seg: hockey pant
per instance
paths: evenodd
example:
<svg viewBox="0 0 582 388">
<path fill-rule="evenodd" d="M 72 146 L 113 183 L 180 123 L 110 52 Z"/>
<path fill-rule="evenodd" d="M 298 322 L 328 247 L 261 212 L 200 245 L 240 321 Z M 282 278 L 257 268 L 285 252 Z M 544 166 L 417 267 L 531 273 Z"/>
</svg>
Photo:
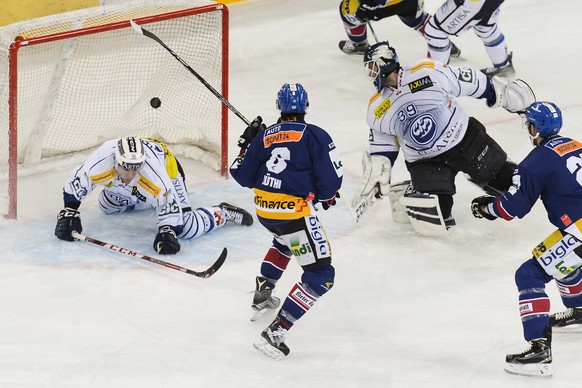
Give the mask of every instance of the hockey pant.
<svg viewBox="0 0 582 388">
<path fill-rule="evenodd" d="M 485 127 L 476 119 L 470 116 L 467 130 L 464 137 L 459 144 L 444 153 L 431 158 L 421 160 L 406 164 L 410 174 L 413 187 L 418 192 L 438 195 L 442 218 L 447 219 L 451 214 L 453 203 L 453 196 L 456 192 L 455 178 L 459 171 L 468 174 L 472 181 L 484 189 L 499 192 L 505 192 L 511 186 L 513 173 L 515 165 L 507 160 L 507 154 L 493 139 L 486 134 Z"/>
<path fill-rule="evenodd" d="M 380 6 L 373 12 L 373 16 L 368 19 L 373 20 L 378 20 L 397 15 L 403 23 L 419 32 L 424 26 L 429 17 L 428 13 L 424 12 L 423 0 L 405 0 L 388 6 Z M 343 0 L 339 5 L 340 16 L 349 40 L 356 44 L 361 44 L 367 42 L 367 25 L 355 16 L 360 3 L 358 0 Z"/>
<path fill-rule="evenodd" d="M 536 259 L 532 258 L 521 265 L 516 272 L 515 276 L 515 280 L 519 294 L 519 310 L 523 327 L 524 339 L 528 341 L 546 337 L 546 328 L 549 324 L 550 300 L 545 291 L 545 285 L 549 282 L 554 279 L 561 296 L 562 302 L 567 308 L 582 307 L 582 271 L 580 268 L 573 272 L 568 277 L 558 280 L 556 280 L 543 269 Z"/>
<path fill-rule="evenodd" d="M 462 2 L 458 0 L 447 0 L 435 13 L 425 26 L 425 39 L 428 45 L 429 56 L 434 60 L 448 64 L 451 49 L 449 37 L 453 35 L 459 36 L 471 29 L 482 42 L 491 61 L 496 66 L 502 66 L 508 59 L 506 40 L 497 23 L 500 12 L 499 7 L 504 0 L 466 1 Z"/>
</svg>

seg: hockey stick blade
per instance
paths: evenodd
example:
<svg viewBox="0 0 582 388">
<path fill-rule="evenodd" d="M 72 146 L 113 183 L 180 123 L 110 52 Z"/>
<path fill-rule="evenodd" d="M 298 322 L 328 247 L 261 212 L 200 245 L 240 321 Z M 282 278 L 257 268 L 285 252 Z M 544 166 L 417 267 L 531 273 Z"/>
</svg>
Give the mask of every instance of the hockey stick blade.
<svg viewBox="0 0 582 388">
<path fill-rule="evenodd" d="M 227 248 L 223 248 L 222 252 L 218 258 L 207 270 L 199 272 L 159 259 L 138 253 L 122 247 L 95 239 L 81 234 L 73 230 L 72 235 L 73 238 L 95 244 L 126 255 L 153 263 L 191 275 L 201 278 L 208 278 L 220 269 L 227 257 Z"/>
<path fill-rule="evenodd" d="M 140 26 L 132 20 L 129 20 L 132 28 L 138 33 L 155 41 L 165 49 L 177 60 L 192 74 L 233 113 L 247 125 L 250 125 L 250 121 L 245 117 L 223 96 L 199 74 L 175 52 L 168 46 L 156 35 Z"/>
<path fill-rule="evenodd" d="M 355 224 L 357 224 L 367 212 L 374 203 L 376 199 L 381 198 L 378 187 L 376 186 L 371 190 L 369 194 L 365 197 L 360 198 L 359 202 L 353 208 L 347 199 L 344 202 Z M 344 198 L 346 196 L 342 193 L 340 198 Z"/>
</svg>

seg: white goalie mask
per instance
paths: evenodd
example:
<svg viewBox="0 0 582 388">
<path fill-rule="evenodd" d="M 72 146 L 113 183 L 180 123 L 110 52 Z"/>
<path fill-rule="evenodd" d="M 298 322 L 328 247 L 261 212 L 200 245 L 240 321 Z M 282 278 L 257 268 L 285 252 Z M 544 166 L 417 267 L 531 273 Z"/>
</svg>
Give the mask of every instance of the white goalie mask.
<svg viewBox="0 0 582 388">
<path fill-rule="evenodd" d="M 137 137 L 120 138 L 115 149 L 115 163 L 127 170 L 139 170 L 144 167 L 145 159 L 145 151 L 141 140 Z"/>
</svg>

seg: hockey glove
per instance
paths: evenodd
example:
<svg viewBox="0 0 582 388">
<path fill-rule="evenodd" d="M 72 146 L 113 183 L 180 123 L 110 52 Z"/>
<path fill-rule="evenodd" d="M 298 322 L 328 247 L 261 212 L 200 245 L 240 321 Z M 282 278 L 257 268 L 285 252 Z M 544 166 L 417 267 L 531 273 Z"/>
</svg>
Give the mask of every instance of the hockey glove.
<svg viewBox="0 0 582 388">
<path fill-rule="evenodd" d="M 474 217 L 479 218 L 484 218 L 488 220 L 494 220 L 498 217 L 490 214 L 487 210 L 487 206 L 494 201 L 495 197 L 487 195 L 475 198 L 471 201 L 471 210 Z"/>
<path fill-rule="evenodd" d="M 331 206 L 335 206 L 337 202 L 336 199 L 336 198 L 340 198 L 340 196 L 339 192 L 335 192 L 337 193 L 330 199 L 326 201 L 322 202 L 322 206 L 324 210 L 328 210 Z"/>
<path fill-rule="evenodd" d="M 57 223 L 55 229 L 55 236 L 59 239 L 67 241 L 72 241 L 76 240 L 72 237 L 72 230 L 80 233 L 82 232 L 82 228 L 80 216 L 80 211 L 70 208 L 63 208 L 57 216 Z"/>
<path fill-rule="evenodd" d="M 381 7 L 376 1 L 372 0 L 361 0 L 359 6 L 356 11 L 355 16 L 358 19 L 363 22 L 365 22 L 368 20 L 374 20 L 376 21 L 381 19 L 374 11 Z"/>
<path fill-rule="evenodd" d="M 177 254 L 180 250 L 180 245 L 177 238 L 176 234 L 169 226 L 165 226 L 160 228 L 154 242 L 154 248 L 157 253 L 164 254 Z"/>
<path fill-rule="evenodd" d="M 242 149 L 246 149 L 257 134 L 261 130 L 265 129 L 266 125 L 262 123 L 262 118 L 258 115 L 248 126 L 240 137 L 238 141 L 238 146 Z"/>
</svg>

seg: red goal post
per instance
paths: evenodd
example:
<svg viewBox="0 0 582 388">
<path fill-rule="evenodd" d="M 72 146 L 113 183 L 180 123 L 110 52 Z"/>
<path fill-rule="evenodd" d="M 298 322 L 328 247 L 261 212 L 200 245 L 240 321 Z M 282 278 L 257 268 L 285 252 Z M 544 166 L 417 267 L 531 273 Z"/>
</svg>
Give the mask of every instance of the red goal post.
<svg viewBox="0 0 582 388">
<path fill-rule="evenodd" d="M 0 28 L 0 193 L 0 212 L 10 219 L 17 217 L 17 184 L 19 175 L 38 174 L 51 169 L 71 168 L 102 142 L 112 138 L 133 135 L 155 137 L 167 143 L 176 155 L 198 160 L 223 174 L 227 175 L 228 131 L 228 108 L 159 44 L 135 32 L 130 24 L 130 19 L 156 34 L 224 97 L 228 99 L 228 10 L 225 5 L 205 0 L 138 0 L 125 3 L 92 8 L 20 22 Z"/>
</svg>

